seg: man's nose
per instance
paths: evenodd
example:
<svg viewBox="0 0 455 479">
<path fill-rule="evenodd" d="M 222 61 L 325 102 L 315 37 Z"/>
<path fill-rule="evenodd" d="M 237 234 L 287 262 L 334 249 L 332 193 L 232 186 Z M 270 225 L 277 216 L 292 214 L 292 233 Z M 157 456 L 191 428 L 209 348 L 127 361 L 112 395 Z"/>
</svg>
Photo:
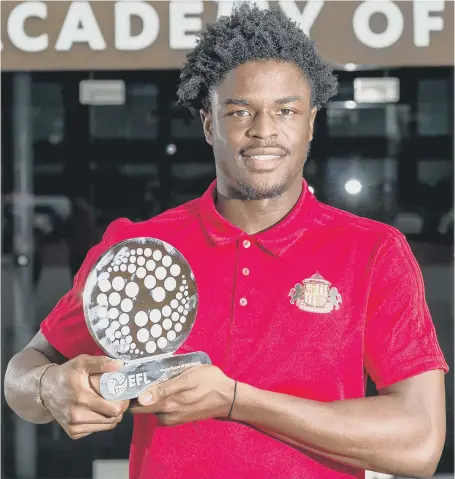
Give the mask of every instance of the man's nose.
<svg viewBox="0 0 455 479">
<path fill-rule="evenodd" d="M 272 115 L 265 113 L 257 113 L 248 131 L 248 135 L 252 138 L 263 139 L 269 139 L 278 136 L 278 129 L 276 123 L 276 119 Z"/>
</svg>

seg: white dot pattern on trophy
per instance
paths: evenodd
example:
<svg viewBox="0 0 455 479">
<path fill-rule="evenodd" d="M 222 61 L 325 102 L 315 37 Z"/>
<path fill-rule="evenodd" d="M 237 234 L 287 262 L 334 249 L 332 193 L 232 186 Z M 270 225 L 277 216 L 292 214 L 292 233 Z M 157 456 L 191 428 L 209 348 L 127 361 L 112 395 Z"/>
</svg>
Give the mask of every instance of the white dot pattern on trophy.
<svg viewBox="0 0 455 479">
<path fill-rule="evenodd" d="M 153 354 L 156 350 L 156 343 L 153 341 L 148 341 L 146 345 L 146 350 L 149 354 Z"/>
<path fill-rule="evenodd" d="M 119 345 L 119 341 L 117 340 L 116 339 L 113 343 L 116 345 Z"/>
<path fill-rule="evenodd" d="M 173 277 L 169 277 L 165 279 L 164 285 L 165 289 L 170 292 L 174 291 L 176 288 L 176 281 Z"/>
<path fill-rule="evenodd" d="M 121 291 L 124 288 L 125 282 L 124 278 L 120 277 L 122 276 L 118 276 L 113 279 L 112 284 L 113 289 L 117 291 Z"/>
<path fill-rule="evenodd" d="M 160 349 L 164 349 L 167 345 L 168 343 L 166 338 L 165 337 L 161 337 L 157 340 L 157 344 Z"/>
<path fill-rule="evenodd" d="M 185 316 L 181 316 L 180 318 L 180 322 L 184 324 L 186 322 L 186 318 Z"/>
<path fill-rule="evenodd" d="M 133 350 L 136 348 L 136 343 L 132 342 L 130 345 L 130 349 Z"/>
<path fill-rule="evenodd" d="M 183 285 L 186 285 L 187 283 L 186 279 L 185 281 L 184 279 L 182 282 Z"/>
<path fill-rule="evenodd" d="M 156 285 L 156 280 L 154 276 L 152 275 L 148 275 L 144 280 L 144 284 L 147 289 L 153 289 Z"/>
<path fill-rule="evenodd" d="M 120 339 L 120 344 L 124 344 L 125 343 L 125 339 L 123 338 Z"/>
<path fill-rule="evenodd" d="M 182 286 L 179 288 L 180 292 L 182 292 L 186 289 Z"/>
<path fill-rule="evenodd" d="M 185 291 L 184 293 L 184 297 L 185 295 L 187 297 L 189 293 L 187 292 L 189 291 Z"/>
<path fill-rule="evenodd" d="M 139 349 L 136 348 L 135 350 L 135 354 L 138 354 L 139 353 Z"/>
<path fill-rule="evenodd" d="M 123 273 L 124 272 L 127 270 L 127 266 L 124 264 L 123 263 L 120 267 L 120 269 Z"/>
<path fill-rule="evenodd" d="M 103 318 L 98 321 L 98 326 L 100 329 L 104 329 L 108 327 L 109 325 L 109 320 L 107 318 Z"/>
<path fill-rule="evenodd" d="M 167 318 L 168 317 L 171 315 L 172 311 L 172 308 L 171 310 L 170 306 L 167 305 L 162 308 L 162 312 L 163 316 Z"/>
<path fill-rule="evenodd" d="M 118 321 L 112 321 L 111 325 L 110 326 L 110 330 L 113 332 L 117 330 L 119 328 L 120 324 Z"/>
<path fill-rule="evenodd" d="M 161 314 L 160 310 L 157 309 L 153 309 L 150 313 L 150 320 L 154 323 L 155 323 L 159 322 L 161 318 Z"/>
<path fill-rule="evenodd" d="M 130 297 L 131 298 L 133 298 L 137 296 L 139 292 L 139 287 L 136 282 L 131 282 L 126 285 L 125 290 L 126 295 Z"/>
<path fill-rule="evenodd" d="M 172 330 L 167 333 L 167 339 L 170 341 L 174 341 L 176 339 L 176 335 L 175 331 Z"/>
<path fill-rule="evenodd" d="M 126 343 L 130 344 L 132 341 L 132 336 L 127 336 L 125 339 Z"/>
<path fill-rule="evenodd" d="M 167 273 L 165 268 L 161 266 L 157 268 L 156 267 L 155 275 L 158 280 L 162 280 L 166 277 Z"/>
<path fill-rule="evenodd" d="M 187 301 L 185 298 L 181 300 L 181 303 L 185 305 L 187 302 Z"/>
<path fill-rule="evenodd" d="M 113 306 L 117 306 L 119 303 L 120 305 L 121 298 L 118 292 L 114 292 L 109 295 L 109 303 Z"/>
<path fill-rule="evenodd" d="M 129 260 L 131 264 L 132 263 L 135 263 L 136 261 L 136 256 L 130 256 Z"/>
<path fill-rule="evenodd" d="M 176 298 L 179 300 L 182 299 L 183 296 L 182 293 L 181 294 L 180 292 L 176 294 Z"/>
<path fill-rule="evenodd" d="M 166 330 L 167 330 L 171 329 L 172 325 L 172 321 L 168 318 L 164 320 L 162 324 L 163 324 L 163 328 Z"/>
<path fill-rule="evenodd" d="M 131 249 L 130 253 L 132 254 L 130 255 L 135 255 L 136 253 L 137 252 L 133 249 Z"/>
<path fill-rule="evenodd" d="M 128 262 L 128 258 L 125 254 L 125 258 L 124 256 L 122 260 L 123 263 L 127 263 Z"/>
<path fill-rule="evenodd" d="M 130 332 L 130 328 L 126 325 L 122 327 L 121 330 L 122 335 L 127 336 Z"/>
<path fill-rule="evenodd" d="M 153 271 L 155 269 L 156 265 L 155 261 L 151 260 L 148 260 L 145 265 L 147 270 L 149 271 Z"/>
<path fill-rule="evenodd" d="M 144 255 L 147 257 L 150 257 L 152 253 L 151 249 L 150 248 L 146 248 L 144 251 Z"/>
<path fill-rule="evenodd" d="M 172 276 L 176 277 L 181 274 L 181 269 L 179 265 L 175 264 L 173 264 L 170 269 L 170 272 Z"/>
<path fill-rule="evenodd" d="M 120 331 L 116 331 L 115 334 L 115 338 L 119 338 L 121 337 L 121 333 Z"/>
<path fill-rule="evenodd" d="M 138 248 L 137 250 L 137 254 L 140 255 L 142 255 L 143 251 L 142 248 Z"/>
<path fill-rule="evenodd" d="M 165 299 L 166 295 L 166 293 L 164 289 L 160 287 L 156 287 L 152 292 L 152 295 L 153 299 L 157 302 L 161 302 Z"/>
<path fill-rule="evenodd" d="M 187 316 L 188 315 L 188 311 L 186 310 L 184 310 L 183 313 L 183 315 Z"/>
<path fill-rule="evenodd" d="M 128 272 L 132 274 L 136 271 L 136 266 L 133 264 L 129 264 L 127 270 L 128 268 Z"/>
<path fill-rule="evenodd" d="M 115 319 L 119 316 L 119 312 L 117 308 L 111 308 L 109 311 L 109 316 L 111 319 Z"/>
<path fill-rule="evenodd" d="M 151 334 L 154 338 L 158 338 L 161 336 L 162 332 L 162 327 L 158 324 L 154 324 L 150 329 Z"/>
<path fill-rule="evenodd" d="M 148 317 L 145 311 L 140 311 L 136 313 L 134 320 L 137 326 L 142 327 L 146 325 L 148 321 Z"/>
<path fill-rule="evenodd" d="M 142 267 L 139 267 L 136 272 L 137 277 L 141 279 L 143 279 L 146 275 L 146 269 Z"/>
<path fill-rule="evenodd" d="M 119 270 L 119 265 L 118 267 L 117 265 L 113 267 L 113 271 L 116 272 L 120 271 Z"/>
<path fill-rule="evenodd" d="M 183 311 L 183 306 L 179 306 L 177 309 L 178 313 L 182 313 Z"/>
<path fill-rule="evenodd" d="M 138 258 L 137 263 L 139 266 L 143 266 L 145 263 L 145 258 L 141 256 L 141 257 Z"/>
<path fill-rule="evenodd" d="M 127 257 L 131 256 L 130 255 L 130 253 L 128 250 L 126 251 L 124 256 Z"/>
<path fill-rule="evenodd" d="M 156 250 L 154 251 L 152 256 L 155 261 L 157 261 L 161 260 L 162 256 L 163 256 L 160 250 Z"/>
<path fill-rule="evenodd" d="M 101 306 L 106 306 L 107 304 L 107 295 L 103 293 L 99 293 L 97 297 L 97 304 Z"/>
<path fill-rule="evenodd" d="M 173 321 L 177 321 L 179 318 L 179 314 L 177 312 L 173 312 L 171 316 L 171 318 Z"/>
<path fill-rule="evenodd" d="M 112 271 L 112 269 L 110 266 L 107 271 L 110 272 Z"/>
<path fill-rule="evenodd" d="M 168 267 L 170 267 L 172 263 L 172 259 L 169 255 L 165 255 L 162 259 L 162 262 L 163 266 Z"/>
<path fill-rule="evenodd" d="M 129 317 L 126 313 L 122 313 L 119 318 L 119 320 L 120 324 L 124 325 L 129 323 Z"/>
<path fill-rule="evenodd" d="M 179 304 L 177 300 L 175 299 L 173 299 L 170 304 L 171 308 L 175 309 L 177 308 Z"/>
<path fill-rule="evenodd" d="M 137 333 L 137 340 L 142 343 L 144 343 L 148 341 L 149 337 L 149 331 L 145 328 L 141 328 Z"/>
<path fill-rule="evenodd" d="M 122 300 L 121 305 L 121 309 L 126 313 L 130 312 L 132 310 L 133 306 L 133 302 L 128 298 L 126 298 Z"/>
<path fill-rule="evenodd" d="M 179 323 L 178 322 L 175 326 L 175 331 L 179 332 L 182 331 L 183 328 L 181 324 Z"/>
<path fill-rule="evenodd" d="M 107 292 L 111 289 L 111 285 L 110 281 L 106 279 L 102 279 L 98 284 L 99 289 L 103 292 Z"/>
</svg>

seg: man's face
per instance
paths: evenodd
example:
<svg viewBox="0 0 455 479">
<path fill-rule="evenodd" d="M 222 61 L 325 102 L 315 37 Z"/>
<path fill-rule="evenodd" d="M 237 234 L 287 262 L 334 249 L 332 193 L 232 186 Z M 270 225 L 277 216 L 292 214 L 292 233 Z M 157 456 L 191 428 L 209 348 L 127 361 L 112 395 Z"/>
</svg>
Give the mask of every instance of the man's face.
<svg viewBox="0 0 455 479">
<path fill-rule="evenodd" d="M 222 83 L 213 90 L 211 97 L 211 112 L 200 110 L 207 142 L 213 146 L 216 166 L 219 191 L 226 196 L 252 200 L 257 199 L 273 198 L 280 195 L 301 181 L 303 168 L 313 135 L 313 126 L 317 108 L 311 108 L 311 91 L 308 82 L 295 64 L 268 60 L 246 63 L 229 72 Z"/>
</svg>

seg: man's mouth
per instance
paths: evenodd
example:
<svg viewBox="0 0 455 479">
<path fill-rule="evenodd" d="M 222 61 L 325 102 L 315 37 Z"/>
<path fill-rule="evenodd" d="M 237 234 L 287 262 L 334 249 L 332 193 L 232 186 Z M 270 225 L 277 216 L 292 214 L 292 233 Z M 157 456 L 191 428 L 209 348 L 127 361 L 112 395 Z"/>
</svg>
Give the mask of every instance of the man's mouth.
<svg viewBox="0 0 455 479">
<path fill-rule="evenodd" d="M 283 150 L 275 148 L 252 148 L 241 152 L 243 157 L 260 161 L 266 161 L 275 160 L 282 157 L 286 154 Z"/>
</svg>

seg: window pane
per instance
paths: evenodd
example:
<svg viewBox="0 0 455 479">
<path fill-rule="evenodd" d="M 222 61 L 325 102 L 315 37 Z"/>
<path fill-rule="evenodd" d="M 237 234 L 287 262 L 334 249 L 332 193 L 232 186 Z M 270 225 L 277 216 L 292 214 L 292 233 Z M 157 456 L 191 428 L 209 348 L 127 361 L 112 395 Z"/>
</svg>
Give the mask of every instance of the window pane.
<svg viewBox="0 0 455 479">
<path fill-rule="evenodd" d="M 158 136 L 158 126 L 157 99 L 159 91 L 155 84 L 151 83 L 147 84 L 131 84 L 126 86 L 126 101 L 124 105 L 92 106 L 91 125 L 91 132 L 92 136 L 98 139 L 156 139 Z"/>
<path fill-rule="evenodd" d="M 347 157 L 343 158 L 329 158 L 328 161 L 324 185 L 327 201 L 330 205 L 364 216 L 384 221 L 392 215 L 395 207 L 395 194 L 397 175 L 397 167 L 395 159 L 373 159 L 358 157 Z"/>
<path fill-rule="evenodd" d="M 181 107 L 177 107 L 172 99 L 169 104 L 169 111 L 171 116 L 170 125 L 172 138 L 177 139 L 204 139 L 202 124 L 199 116 L 193 117 L 189 111 Z"/>
<path fill-rule="evenodd" d="M 332 108 L 329 103 L 327 111 L 327 118 L 329 135 L 333 137 L 386 137 L 386 108 L 355 108 L 351 109 L 341 108 Z"/>
<path fill-rule="evenodd" d="M 45 83 L 33 83 L 31 93 L 32 97 L 33 117 L 33 133 L 34 141 L 45 141 L 54 144 L 58 144 L 63 140 L 64 130 L 64 117 L 62 93 L 62 88 L 59 84 Z"/>
<path fill-rule="evenodd" d="M 446 135 L 450 134 L 449 129 L 449 84 L 447 79 L 430 79 L 419 81 L 418 88 L 418 111 L 417 124 L 418 134 L 426 136 Z"/>
</svg>

